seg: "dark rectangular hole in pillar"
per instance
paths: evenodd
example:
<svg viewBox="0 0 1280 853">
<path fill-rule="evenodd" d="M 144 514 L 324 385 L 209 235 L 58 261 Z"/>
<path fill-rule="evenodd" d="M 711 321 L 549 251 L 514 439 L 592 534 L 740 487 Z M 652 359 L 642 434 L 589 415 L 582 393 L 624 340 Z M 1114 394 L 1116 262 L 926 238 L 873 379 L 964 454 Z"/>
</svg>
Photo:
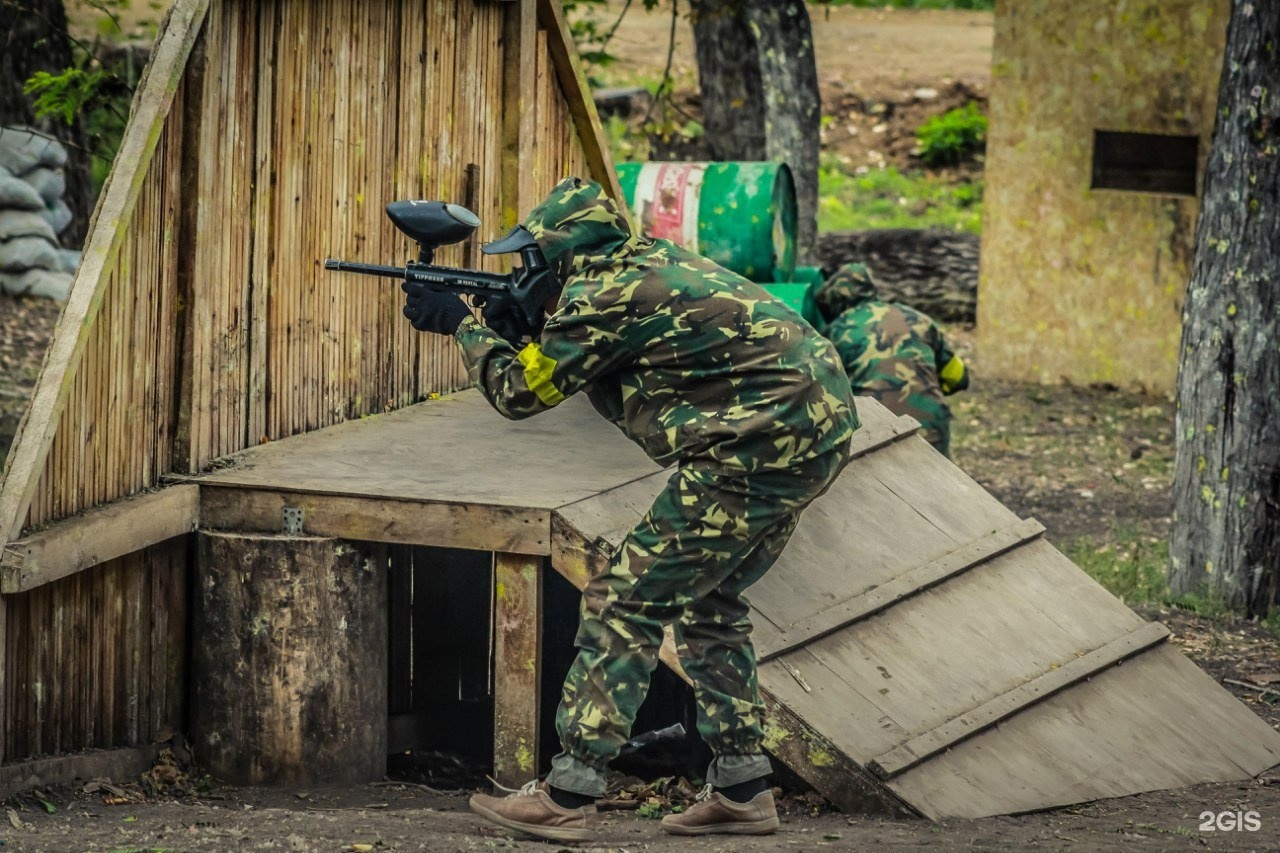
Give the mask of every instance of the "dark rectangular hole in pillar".
<svg viewBox="0 0 1280 853">
<path fill-rule="evenodd" d="M 492 553 L 413 546 L 391 546 L 388 593 L 388 649 L 389 777 L 447 788 L 484 786 L 493 759 L 493 698 L 490 692 L 492 573 Z M 688 737 L 615 762 L 615 768 L 648 778 L 677 773 L 701 778 L 711 755 L 696 733 L 696 715 L 691 688 L 661 663 L 652 675 L 649 693 L 638 714 L 632 736 L 682 723 Z M 539 735 L 540 739 L 540 773 L 545 773 L 560 747 L 554 721 L 565 677 L 574 659 L 581 595 L 568 581 L 547 566 L 543 578 Z"/>
<path fill-rule="evenodd" d="M 1196 136 L 1138 133 L 1094 130 L 1091 188 L 1194 196 L 1196 192 L 1196 179 L 1198 140 Z"/>
<path fill-rule="evenodd" d="M 388 598 L 388 712 L 389 776 L 447 788 L 483 785 L 492 760 L 493 714 L 490 665 L 492 586 L 492 556 L 490 552 L 415 546 L 391 547 Z"/>
</svg>

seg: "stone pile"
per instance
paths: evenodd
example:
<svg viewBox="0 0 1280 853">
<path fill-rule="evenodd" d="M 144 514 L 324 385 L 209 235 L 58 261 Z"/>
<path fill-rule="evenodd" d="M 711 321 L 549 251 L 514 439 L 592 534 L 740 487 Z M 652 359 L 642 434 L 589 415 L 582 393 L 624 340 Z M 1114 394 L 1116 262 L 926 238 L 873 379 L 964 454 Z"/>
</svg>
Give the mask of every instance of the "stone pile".
<svg viewBox="0 0 1280 853">
<path fill-rule="evenodd" d="M 819 236 L 816 255 L 826 277 L 846 263 L 858 261 L 865 264 L 873 271 L 882 298 L 911 306 L 942 322 L 973 323 L 976 318 L 980 239 L 978 235 L 940 229 L 880 229 L 868 231 L 830 232 Z"/>
<path fill-rule="evenodd" d="M 0 127 L 0 293 L 11 295 L 32 295 L 65 301 L 81 252 L 62 248 L 58 236 L 72 222 L 73 214 L 63 199 L 66 186 L 63 168 L 67 161 L 67 150 L 55 139 L 26 128 Z"/>
</svg>

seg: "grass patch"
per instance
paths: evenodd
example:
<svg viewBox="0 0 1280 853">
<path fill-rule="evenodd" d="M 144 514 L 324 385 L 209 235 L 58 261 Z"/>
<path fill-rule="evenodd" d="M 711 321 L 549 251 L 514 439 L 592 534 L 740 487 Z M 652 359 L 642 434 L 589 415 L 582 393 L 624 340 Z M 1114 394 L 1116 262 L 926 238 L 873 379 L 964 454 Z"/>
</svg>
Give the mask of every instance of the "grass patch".
<svg viewBox="0 0 1280 853">
<path fill-rule="evenodd" d="M 1110 592 L 1127 604 L 1171 603 L 1166 571 L 1168 563 L 1168 543 L 1162 540 L 1152 541 L 1152 537 L 1142 535 L 1135 528 L 1119 527 L 1104 545 L 1082 538 L 1070 544 L 1064 549 L 1067 556 L 1090 576 Z"/>
<path fill-rule="evenodd" d="M 1239 616 L 1218 591 L 1208 587 L 1196 592 L 1178 595 L 1171 594 L 1167 578 L 1169 547 L 1167 541 L 1141 534 L 1135 527 L 1121 526 L 1114 530 L 1102 546 L 1083 537 L 1064 548 L 1065 554 L 1091 577 L 1114 595 L 1130 606 L 1147 604 L 1174 608 L 1192 613 L 1211 622 L 1229 621 Z M 1280 637 L 1280 608 L 1275 608 L 1262 623 L 1274 636 Z"/>
<path fill-rule="evenodd" d="M 922 172 L 901 172 L 893 167 L 851 174 L 825 164 L 819 171 L 818 228 L 820 232 L 893 228 L 939 228 L 976 233 L 981 231 L 983 184 L 981 180 L 969 180 L 953 183 L 936 178 Z"/>
</svg>

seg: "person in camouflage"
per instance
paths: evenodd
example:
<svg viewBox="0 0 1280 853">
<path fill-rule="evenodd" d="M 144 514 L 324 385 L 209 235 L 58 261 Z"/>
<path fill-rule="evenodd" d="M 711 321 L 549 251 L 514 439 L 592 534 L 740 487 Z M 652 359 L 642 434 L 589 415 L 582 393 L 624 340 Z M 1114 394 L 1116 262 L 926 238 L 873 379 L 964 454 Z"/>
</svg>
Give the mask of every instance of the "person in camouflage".
<svg viewBox="0 0 1280 853">
<path fill-rule="evenodd" d="M 825 333 L 838 350 L 855 396 L 872 396 L 895 414 L 912 416 L 920 422 L 925 438 L 944 455 L 949 456 L 951 413 L 943 398 L 969 386 L 969 372 L 961 359 L 949 348 L 939 327 L 928 316 L 905 305 L 880 300 L 871 272 L 861 263 L 850 263 L 841 268 L 819 288 L 814 298 L 827 325 Z"/>
<path fill-rule="evenodd" d="M 858 419 L 834 347 L 787 307 L 747 280 L 667 241 L 632 235 L 628 220 L 597 184 L 573 178 L 561 182 L 524 222 L 563 287 L 538 338 L 519 350 L 472 316 L 458 298 L 408 283 L 405 313 L 418 329 L 454 334 L 474 383 L 500 414 L 517 420 L 546 410 L 583 390 L 597 410 L 661 464 L 678 466 L 648 513 L 619 545 L 608 567 L 584 589 L 577 657 L 567 677 L 556 721 L 563 748 L 544 783 L 532 782 L 512 797 L 473 796 L 472 810 L 502 825 L 559 841 L 593 838 L 594 800 L 605 792 L 605 768 L 624 744 L 655 667 L 664 625 L 673 624 L 682 665 L 695 684 L 699 732 L 713 750 L 705 800 L 684 814 L 667 817 L 663 828 L 681 834 L 770 832 L 778 826 L 762 747 L 764 709 L 759 693 L 745 590 L 768 570 L 781 552 L 806 505 L 826 490 L 843 466 Z"/>
</svg>

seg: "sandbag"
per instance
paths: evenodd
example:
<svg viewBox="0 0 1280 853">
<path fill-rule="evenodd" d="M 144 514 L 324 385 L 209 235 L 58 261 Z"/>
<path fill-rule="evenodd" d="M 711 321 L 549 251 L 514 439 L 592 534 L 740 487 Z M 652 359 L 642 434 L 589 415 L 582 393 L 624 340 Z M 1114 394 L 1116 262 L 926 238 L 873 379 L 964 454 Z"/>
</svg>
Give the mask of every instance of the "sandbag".
<svg viewBox="0 0 1280 853">
<path fill-rule="evenodd" d="M 73 213 L 63 200 L 59 199 L 54 203 L 41 211 L 41 215 L 57 235 L 66 229 L 73 219 Z"/>
<path fill-rule="evenodd" d="M 38 192 L 24 180 L 16 176 L 6 168 L 0 165 L 0 209 L 14 209 L 32 211 L 38 211 L 44 209 L 45 205 L 44 201 Z"/>
<path fill-rule="evenodd" d="M 0 272 L 20 273 L 32 270 L 60 270 L 61 261 L 58 254 L 59 250 L 56 244 L 42 237 L 19 237 L 14 239 L 0 242 Z"/>
<path fill-rule="evenodd" d="M 68 157 L 66 150 L 57 139 L 24 128 L 6 127 L 0 129 L 0 164 L 16 176 L 23 177 L 29 172 L 39 167 L 60 168 L 66 164 Z"/>
<path fill-rule="evenodd" d="M 7 241 L 22 237 L 40 237 L 54 243 L 57 241 L 56 232 L 52 226 L 45 217 L 43 211 L 38 212 L 22 210 L 6 210 L 0 209 L 0 241 Z"/>
<path fill-rule="evenodd" d="M 18 273 L 9 273 L 0 271 L 0 292 L 12 296 L 36 296 L 62 301 L 66 300 L 73 278 L 70 274 L 40 269 L 36 269 Z"/>
<path fill-rule="evenodd" d="M 38 167 L 23 175 L 23 179 L 34 188 L 47 205 L 52 205 L 62 199 L 66 190 L 66 181 L 64 172 L 60 169 L 54 169 L 46 167 Z"/>
</svg>

